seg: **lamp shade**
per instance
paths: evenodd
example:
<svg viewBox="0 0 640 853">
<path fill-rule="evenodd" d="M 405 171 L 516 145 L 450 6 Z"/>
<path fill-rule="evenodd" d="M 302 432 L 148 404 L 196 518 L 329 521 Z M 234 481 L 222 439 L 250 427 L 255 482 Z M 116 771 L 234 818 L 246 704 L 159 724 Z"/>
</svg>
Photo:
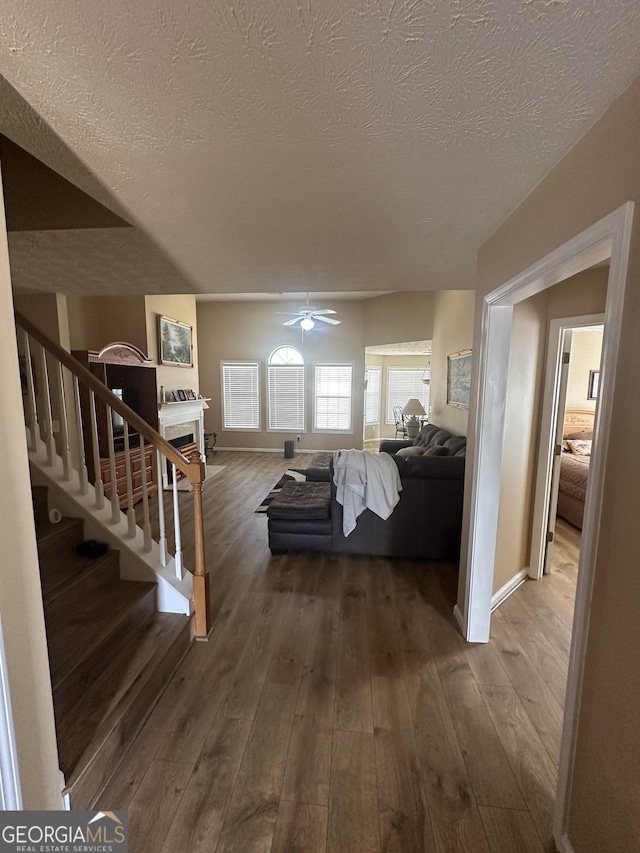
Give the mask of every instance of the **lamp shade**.
<svg viewBox="0 0 640 853">
<path fill-rule="evenodd" d="M 403 414 L 407 416 L 422 416 L 426 415 L 426 411 L 420 401 L 416 398 L 411 398 L 403 408 Z"/>
</svg>

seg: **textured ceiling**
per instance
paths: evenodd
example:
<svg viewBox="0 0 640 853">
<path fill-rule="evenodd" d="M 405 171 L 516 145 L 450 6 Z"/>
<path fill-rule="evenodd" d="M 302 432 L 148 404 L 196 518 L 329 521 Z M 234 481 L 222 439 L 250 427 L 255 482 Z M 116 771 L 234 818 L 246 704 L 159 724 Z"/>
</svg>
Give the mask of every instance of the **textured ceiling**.
<svg viewBox="0 0 640 853">
<path fill-rule="evenodd" d="M 230 0 L 225 4 L 202 0 L 184 3 L 119 0 L 58 0 L 46 9 L 36 0 L 4 0 L 0 26 L 0 72 L 31 107 L 6 116 L 2 131 L 142 229 L 139 255 L 119 259 L 121 266 L 141 264 L 158 247 L 180 272 L 153 290 L 232 292 L 438 289 L 472 287 L 477 247 L 640 72 L 640 4 L 635 0 L 325 0 Z M 118 277 L 120 293 L 142 287 L 145 274 Z M 118 235 L 102 235 L 102 256 L 114 255 L 108 244 Z"/>
</svg>

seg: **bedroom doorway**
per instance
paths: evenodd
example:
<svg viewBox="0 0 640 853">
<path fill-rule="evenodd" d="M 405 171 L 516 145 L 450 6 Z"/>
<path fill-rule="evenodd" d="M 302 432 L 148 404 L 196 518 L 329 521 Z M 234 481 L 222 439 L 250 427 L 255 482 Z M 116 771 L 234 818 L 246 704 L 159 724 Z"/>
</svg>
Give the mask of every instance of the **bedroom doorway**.
<svg viewBox="0 0 640 853">
<path fill-rule="evenodd" d="M 528 576 L 536 580 L 549 573 L 556 539 L 556 518 L 560 517 L 579 532 L 582 528 L 591 449 L 598 396 L 604 326 L 604 314 L 555 319 L 550 322 L 544 384 L 537 471 L 533 512 L 531 547 Z M 579 541 L 581 537 L 569 534 L 571 539 Z"/>
</svg>

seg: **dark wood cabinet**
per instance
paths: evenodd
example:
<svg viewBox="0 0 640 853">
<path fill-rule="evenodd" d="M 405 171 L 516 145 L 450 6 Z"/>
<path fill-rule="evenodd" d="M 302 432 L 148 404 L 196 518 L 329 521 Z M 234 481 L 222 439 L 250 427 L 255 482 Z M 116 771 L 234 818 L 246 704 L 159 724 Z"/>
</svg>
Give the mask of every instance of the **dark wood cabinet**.
<svg viewBox="0 0 640 853">
<path fill-rule="evenodd" d="M 84 350 L 71 353 L 126 404 L 157 431 L 158 425 L 158 413 L 156 373 L 155 367 L 148 365 L 143 354 L 131 346 L 131 363 L 123 363 L 126 353 L 125 345 L 120 344 L 108 347 L 100 353 Z M 99 465 L 107 499 L 111 497 L 110 434 L 108 419 L 111 419 L 112 446 L 116 462 L 116 475 L 117 491 L 123 508 L 127 503 L 127 487 L 124 444 L 121 420 L 116 413 L 110 414 L 106 405 L 96 397 L 96 418 L 97 424 Z M 144 472 L 150 494 L 157 490 L 155 457 L 150 446 L 145 446 L 145 465 L 142 464 L 139 435 L 130 430 L 129 439 L 132 472 L 134 503 L 142 499 L 142 477 Z M 81 405 L 86 463 L 90 482 L 95 482 L 95 471 L 90 408 L 90 396 L 88 391 L 81 388 Z"/>
</svg>

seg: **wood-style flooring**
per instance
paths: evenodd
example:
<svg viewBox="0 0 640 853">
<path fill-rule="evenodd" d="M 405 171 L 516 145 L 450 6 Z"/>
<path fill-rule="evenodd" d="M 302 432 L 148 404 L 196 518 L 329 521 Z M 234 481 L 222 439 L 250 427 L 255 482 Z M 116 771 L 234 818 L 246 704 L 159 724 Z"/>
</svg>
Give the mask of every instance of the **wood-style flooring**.
<svg viewBox="0 0 640 853">
<path fill-rule="evenodd" d="M 290 463 L 276 454 L 220 453 L 212 461 L 228 469 L 205 484 L 204 496 L 214 629 L 209 643 L 195 643 L 98 803 L 100 809 L 128 809 L 131 853 L 294 853 L 375 853 L 379 851 L 491 851 L 497 853 L 554 851 L 551 831 L 580 532 L 559 522 L 553 573 L 541 581 L 525 583 L 494 615 L 490 644 L 466 645 L 452 619 L 458 567 L 403 560 L 307 553 L 272 556 L 267 548 L 266 517 L 253 511 Z"/>
</svg>

